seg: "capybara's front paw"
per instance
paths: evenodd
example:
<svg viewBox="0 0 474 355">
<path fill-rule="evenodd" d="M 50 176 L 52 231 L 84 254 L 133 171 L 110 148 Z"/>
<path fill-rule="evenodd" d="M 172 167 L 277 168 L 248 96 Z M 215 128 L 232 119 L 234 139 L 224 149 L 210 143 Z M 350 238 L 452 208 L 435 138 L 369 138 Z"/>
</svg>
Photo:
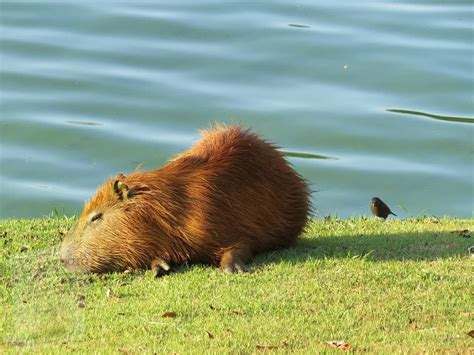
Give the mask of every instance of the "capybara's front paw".
<svg viewBox="0 0 474 355">
<path fill-rule="evenodd" d="M 152 260 L 151 265 L 151 269 L 154 277 L 157 278 L 165 275 L 169 273 L 170 269 L 170 265 L 166 261 L 161 258 L 156 258 Z"/>
</svg>

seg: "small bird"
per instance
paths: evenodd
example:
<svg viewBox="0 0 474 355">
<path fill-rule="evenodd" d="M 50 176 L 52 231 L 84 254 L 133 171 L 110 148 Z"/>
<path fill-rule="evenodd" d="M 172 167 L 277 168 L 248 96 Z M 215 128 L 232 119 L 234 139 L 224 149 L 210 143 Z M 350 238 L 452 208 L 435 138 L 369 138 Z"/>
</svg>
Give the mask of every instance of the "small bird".
<svg viewBox="0 0 474 355">
<path fill-rule="evenodd" d="M 387 205 L 381 200 L 377 197 L 373 197 L 371 201 L 371 211 L 374 216 L 385 219 L 391 214 L 395 216 L 397 216 L 397 215 L 393 213 Z"/>
</svg>

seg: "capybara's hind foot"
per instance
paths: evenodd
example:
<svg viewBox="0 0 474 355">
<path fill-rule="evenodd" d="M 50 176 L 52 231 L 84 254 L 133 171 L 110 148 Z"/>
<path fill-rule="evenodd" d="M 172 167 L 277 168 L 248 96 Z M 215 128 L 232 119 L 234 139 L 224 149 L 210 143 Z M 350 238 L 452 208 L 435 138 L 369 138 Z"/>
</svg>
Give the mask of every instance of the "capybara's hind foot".
<svg viewBox="0 0 474 355">
<path fill-rule="evenodd" d="M 249 261 L 251 257 L 251 253 L 247 250 L 243 249 L 232 248 L 226 250 L 222 255 L 220 263 L 220 270 L 224 273 L 242 273 L 246 271 L 245 267 L 245 263 Z"/>
<path fill-rule="evenodd" d="M 170 272 L 170 266 L 166 261 L 161 258 L 156 258 L 152 260 L 151 264 L 151 268 L 153 275 L 155 278 L 163 276 Z"/>
<path fill-rule="evenodd" d="M 224 273 L 228 274 L 233 273 L 242 273 L 246 271 L 245 266 L 238 262 L 234 262 L 232 263 L 228 263 L 225 265 L 224 266 L 221 262 L 220 270 Z"/>
</svg>

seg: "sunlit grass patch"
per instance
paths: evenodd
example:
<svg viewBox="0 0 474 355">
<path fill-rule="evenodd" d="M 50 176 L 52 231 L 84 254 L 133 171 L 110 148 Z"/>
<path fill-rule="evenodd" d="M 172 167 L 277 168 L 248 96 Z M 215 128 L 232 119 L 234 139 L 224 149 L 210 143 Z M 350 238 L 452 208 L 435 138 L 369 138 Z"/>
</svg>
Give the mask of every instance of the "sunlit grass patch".
<svg viewBox="0 0 474 355">
<path fill-rule="evenodd" d="M 168 276 L 154 280 L 150 271 L 100 275 L 66 273 L 60 265 L 57 253 L 64 231 L 72 224 L 72 219 L 0 220 L 0 259 L 1 335 L 0 351 L 15 352 L 63 352 L 67 351 L 188 353 L 219 352 L 254 352 L 262 350 L 298 351 L 308 353 L 332 349 L 327 341 L 338 340 L 357 351 L 385 352 L 394 351 L 440 351 L 445 350 L 472 351 L 473 341 L 467 333 L 474 328 L 472 308 L 474 261 L 466 251 L 474 242 L 470 233 L 474 226 L 474 220 L 441 219 L 429 218 L 381 222 L 371 218 L 313 220 L 304 236 L 294 248 L 258 255 L 249 266 L 249 273 L 240 275 L 223 275 L 216 268 L 198 265 L 179 268 Z"/>
</svg>

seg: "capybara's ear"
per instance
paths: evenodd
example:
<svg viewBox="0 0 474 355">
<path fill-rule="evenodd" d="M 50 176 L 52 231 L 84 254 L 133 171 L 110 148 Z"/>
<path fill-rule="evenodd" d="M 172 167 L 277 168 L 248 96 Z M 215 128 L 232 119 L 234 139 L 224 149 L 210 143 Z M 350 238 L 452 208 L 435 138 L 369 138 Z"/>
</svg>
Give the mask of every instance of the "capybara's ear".
<svg viewBox="0 0 474 355">
<path fill-rule="evenodd" d="M 129 187 L 122 181 L 120 179 L 116 179 L 113 185 L 114 192 L 120 200 L 124 200 L 128 198 Z"/>
</svg>

